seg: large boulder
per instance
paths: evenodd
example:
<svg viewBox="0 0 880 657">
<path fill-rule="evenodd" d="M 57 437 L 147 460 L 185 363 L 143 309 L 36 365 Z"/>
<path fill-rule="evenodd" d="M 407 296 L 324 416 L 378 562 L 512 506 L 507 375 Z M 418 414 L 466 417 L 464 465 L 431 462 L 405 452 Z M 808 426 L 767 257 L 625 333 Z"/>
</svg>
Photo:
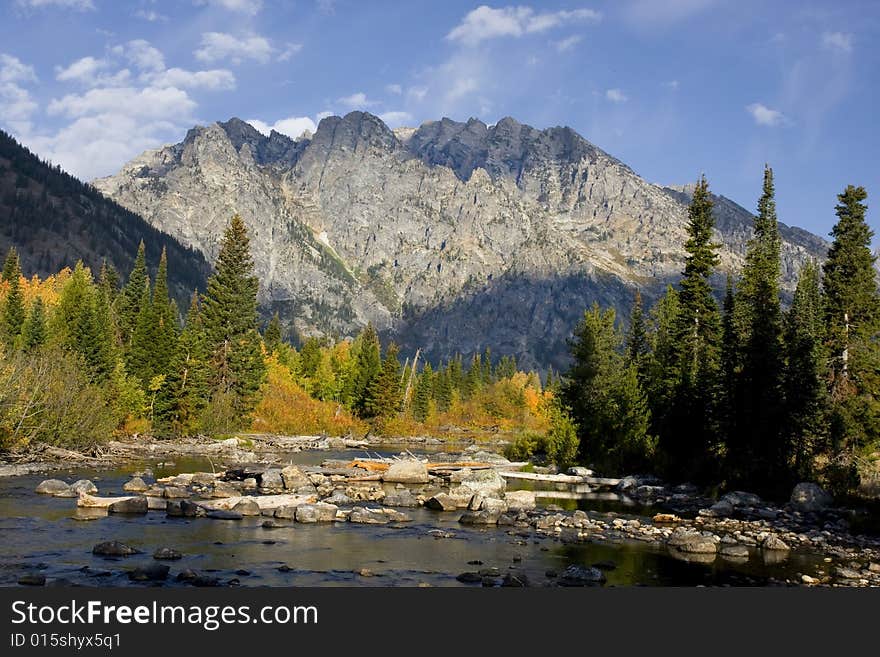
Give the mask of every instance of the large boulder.
<svg viewBox="0 0 880 657">
<path fill-rule="evenodd" d="M 713 537 L 703 535 L 697 532 L 684 530 L 685 531 L 676 531 L 668 538 L 667 545 L 671 548 L 683 552 L 697 554 L 715 554 L 717 551 L 717 544 Z"/>
<path fill-rule="evenodd" d="M 132 477 L 132 479 L 127 482 L 123 485 L 123 491 L 129 492 L 142 493 L 148 490 L 149 487 L 144 480 L 140 477 Z"/>
<path fill-rule="evenodd" d="M 272 468 L 264 471 L 261 476 L 260 481 L 260 488 L 264 491 L 280 491 L 284 489 L 284 483 L 280 469 Z"/>
<path fill-rule="evenodd" d="M 793 489 L 790 500 L 791 505 L 797 510 L 806 512 L 817 511 L 830 507 L 833 503 L 833 497 L 817 484 L 812 482 L 803 482 L 797 484 Z"/>
<path fill-rule="evenodd" d="M 505 495 L 504 499 L 507 504 L 508 510 L 512 512 L 529 511 L 536 508 L 536 497 L 534 491 L 519 490 L 517 491 L 508 491 Z"/>
<path fill-rule="evenodd" d="M 729 503 L 734 507 L 756 507 L 761 505 L 762 501 L 760 497 L 753 493 L 742 491 L 733 491 L 722 496 L 721 501 L 725 501 Z"/>
<path fill-rule="evenodd" d="M 425 507 L 433 510 L 442 511 L 455 511 L 458 507 L 457 500 L 446 493 L 441 492 L 425 500 Z"/>
<path fill-rule="evenodd" d="M 149 509 L 149 502 L 145 496 L 136 496 L 120 500 L 111 504 L 108 508 L 108 513 L 125 514 L 146 514 Z"/>
<path fill-rule="evenodd" d="M 412 519 L 405 514 L 391 509 L 377 509 L 365 507 L 354 507 L 349 516 L 349 521 L 354 523 L 369 524 L 385 524 L 389 522 L 405 522 Z"/>
<path fill-rule="evenodd" d="M 506 481 L 498 472 L 493 469 L 484 469 L 482 470 L 473 470 L 466 476 L 462 478 L 458 490 L 470 491 L 472 493 L 480 493 L 487 497 L 500 498 L 505 491 L 507 486 Z"/>
<path fill-rule="evenodd" d="M 43 480 L 36 488 L 35 492 L 39 494 L 44 494 L 56 496 L 60 496 L 67 493 L 71 487 L 66 482 L 56 479 Z"/>
<path fill-rule="evenodd" d="M 309 476 L 305 473 L 296 465 L 289 465 L 282 469 L 280 473 L 284 488 L 288 490 L 297 491 L 304 489 L 314 492 L 315 487 Z"/>
<path fill-rule="evenodd" d="M 606 577 L 603 571 L 597 568 L 573 564 L 566 568 L 557 580 L 559 586 L 577 587 L 588 586 L 600 586 L 606 582 Z"/>
<path fill-rule="evenodd" d="M 295 521 L 302 523 L 331 522 L 335 520 L 338 507 L 332 504 L 319 502 L 312 504 L 303 504 L 296 507 L 295 514 Z"/>
<path fill-rule="evenodd" d="M 428 483 L 429 477 L 425 464 L 419 461 L 411 460 L 400 460 L 392 463 L 388 469 L 382 476 L 383 481 L 390 483 L 419 484 Z"/>
<path fill-rule="evenodd" d="M 394 507 L 405 507 L 412 508 L 420 506 L 420 502 L 408 488 L 403 488 L 387 493 L 383 501 L 383 505 Z"/>
<path fill-rule="evenodd" d="M 72 494 L 71 497 L 78 497 L 80 493 L 90 494 L 94 494 L 98 492 L 97 486 L 91 481 L 87 479 L 81 479 L 70 485 L 69 489 Z"/>
<path fill-rule="evenodd" d="M 252 499 L 243 499 L 233 506 L 232 511 L 244 516 L 257 516 L 261 515 L 261 509 L 258 503 Z"/>
</svg>

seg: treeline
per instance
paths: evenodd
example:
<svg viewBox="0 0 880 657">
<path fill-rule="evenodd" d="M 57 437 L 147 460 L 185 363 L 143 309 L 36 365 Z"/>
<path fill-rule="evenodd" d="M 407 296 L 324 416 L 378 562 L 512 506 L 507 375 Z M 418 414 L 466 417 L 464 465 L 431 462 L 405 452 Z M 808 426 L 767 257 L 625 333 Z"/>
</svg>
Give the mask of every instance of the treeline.
<svg viewBox="0 0 880 657">
<path fill-rule="evenodd" d="M 727 292 L 720 307 L 709 284 L 718 264 L 711 199 L 705 177 L 697 185 L 690 205 L 685 269 L 679 287 L 671 287 L 647 313 L 637 293 L 626 336 L 616 326 L 614 310 L 588 309 L 572 340 L 573 365 L 564 381 L 562 394 L 578 426 L 582 460 L 616 471 L 658 471 L 675 478 L 783 490 L 793 481 L 818 477 L 838 493 L 858 485 L 860 465 L 866 465 L 880 438 L 880 306 L 863 187 L 848 186 L 838 197 L 832 247 L 823 266 L 808 261 L 801 271 L 791 307 L 783 311 L 780 301 L 780 245 L 772 170 L 767 166 L 754 229 L 741 273 L 728 277 Z"/>
<path fill-rule="evenodd" d="M 544 433 L 552 422 L 550 395 L 543 393 L 538 374 L 519 372 L 514 359 L 503 357 L 493 364 L 490 352 L 473 357 L 466 367 L 459 355 L 436 369 L 407 358 L 402 365 L 398 348 L 393 343 L 382 349 L 375 329 L 368 325 L 356 339 L 332 343 L 309 337 L 298 350 L 282 339 L 280 319 L 275 315 L 262 334 L 258 331 L 257 290 L 246 227 L 237 215 L 227 227 L 213 273 L 203 294 L 193 294 L 184 322 L 168 288 L 168 258 L 163 251 L 154 278 L 150 276 L 142 243 L 126 280 L 105 263 L 96 279 L 82 262 L 51 277 L 24 279 L 16 249 L 8 252 L 0 285 L 3 355 L 0 366 L 0 447 L 22 446 L 35 442 L 80 446 L 100 443 L 115 433 L 164 435 L 219 435 L 242 430 L 288 433 L 365 433 L 369 430 L 408 435 L 455 429 Z"/>
</svg>

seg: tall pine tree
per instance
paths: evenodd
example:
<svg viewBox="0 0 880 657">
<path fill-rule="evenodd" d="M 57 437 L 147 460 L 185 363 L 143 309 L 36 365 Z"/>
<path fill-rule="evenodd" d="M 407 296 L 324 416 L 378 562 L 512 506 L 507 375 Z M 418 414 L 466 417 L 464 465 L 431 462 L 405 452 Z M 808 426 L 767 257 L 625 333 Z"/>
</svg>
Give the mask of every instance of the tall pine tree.
<svg viewBox="0 0 880 657">
<path fill-rule="evenodd" d="M 6 300 L 3 309 L 3 333 L 8 346 L 14 346 L 24 324 L 25 316 L 24 294 L 21 285 L 21 270 L 18 255 L 15 247 L 10 247 L 3 268 L 2 280 L 7 286 Z"/>
<path fill-rule="evenodd" d="M 356 357 L 352 396 L 354 409 L 359 416 L 367 417 L 369 413 L 367 406 L 370 388 L 381 369 L 381 361 L 379 339 L 375 329 L 372 323 L 368 323 L 359 336 L 359 342 Z"/>
<path fill-rule="evenodd" d="M 202 314 L 205 334 L 213 368 L 213 392 L 228 401 L 232 411 L 231 423 L 243 423 L 253 408 L 256 394 L 265 376 L 266 368 L 262 352 L 262 342 L 257 329 L 257 297 L 260 284 L 253 272 L 253 261 L 246 227 L 239 215 L 235 215 L 224 233 L 214 271 L 202 300 Z"/>
<path fill-rule="evenodd" d="M 146 267 L 145 246 L 142 240 L 139 245 L 134 264 L 126 284 L 122 290 L 117 301 L 118 309 L 119 325 L 124 345 L 128 345 L 135 329 L 138 317 L 141 309 L 140 305 L 143 298 L 143 291 L 145 287 L 149 287 L 148 273 Z"/>
</svg>

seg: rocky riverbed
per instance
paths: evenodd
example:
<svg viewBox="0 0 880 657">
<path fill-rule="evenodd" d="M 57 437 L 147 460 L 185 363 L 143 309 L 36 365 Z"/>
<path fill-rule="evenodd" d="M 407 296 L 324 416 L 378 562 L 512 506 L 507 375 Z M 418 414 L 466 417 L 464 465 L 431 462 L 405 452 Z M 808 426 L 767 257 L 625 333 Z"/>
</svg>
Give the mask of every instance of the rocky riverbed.
<svg viewBox="0 0 880 657">
<path fill-rule="evenodd" d="M 257 456 L 252 439 L 221 443 L 210 456 L 197 455 L 199 444 L 177 444 L 157 455 L 155 448 L 115 447 L 133 465 L 110 471 L 77 468 L 48 481 L 25 473 L 0 480 L 0 525 L 5 529 L 42 527 L 44 521 L 64 524 L 63 536 L 55 536 L 44 526 L 50 544 L 63 538 L 57 549 L 41 549 L 21 535 L 0 558 L 0 583 L 28 585 L 74 583 L 186 585 L 323 583 L 330 584 L 539 586 L 674 584 L 868 586 L 880 584 L 880 539 L 850 532 L 847 510 L 833 508 L 830 499 L 815 485 L 800 485 L 786 504 L 774 505 L 742 490 L 712 500 L 690 485 L 669 486 L 649 478 L 600 479 L 581 469 L 563 476 L 519 474 L 519 466 L 476 445 L 460 453 L 440 452 L 378 460 L 376 453 L 338 443 L 334 452 L 315 451 L 323 446 L 276 442 Z M 458 544 L 466 540 L 468 549 L 430 548 L 430 543 Z M 117 569 L 101 566 L 106 561 L 133 563 Z M 89 562 L 75 567 L 85 553 Z M 316 559 L 316 552 L 333 551 Z"/>
</svg>

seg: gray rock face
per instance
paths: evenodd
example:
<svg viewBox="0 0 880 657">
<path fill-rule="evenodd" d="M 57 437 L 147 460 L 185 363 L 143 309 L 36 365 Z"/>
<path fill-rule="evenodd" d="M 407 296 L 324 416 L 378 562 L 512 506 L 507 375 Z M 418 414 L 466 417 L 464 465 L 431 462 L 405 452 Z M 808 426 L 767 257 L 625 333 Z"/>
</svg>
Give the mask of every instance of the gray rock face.
<svg viewBox="0 0 880 657">
<path fill-rule="evenodd" d="M 448 119 L 425 123 L 403 142 L 374 115 L 354 111 L 344 117 L 325 117 L 312 137 L 295 141 L 274 132 L 267 138 L 239 119 L 193 128 L 181 143 L 141 154 L 113 176 L 93 182 L 99 190 L 213 260 L 226 222 L 237 211 L 248 225 L 264 305 L 289 317 L 301 333 L 353 335 L 369 320 L 410 348 L 418 345 L 434 360 L 455 350 L 467 353 L 491 346 L 496 353 L 515 354 L 524 367 L 565 364 L 567 335 L 581 316 L 586 299 L 594 299 L 627 314 L 636 285 L 650 303 L 667 283 L 679 277 L 683 264 L 688 189 L 656 187 L 567 127 L 538 130 L 507 117 L 490 127 L 474 119 L 462 124 Z M 753 223 L 749 212 L 720 196 L 716 209 L 722 271 L 740 267 Z M 823 258 L 828 244 L 805 231 L 783 227 L 783 288 L 792 291 L 798 266 L 808 257 Z"/>
</svg>

